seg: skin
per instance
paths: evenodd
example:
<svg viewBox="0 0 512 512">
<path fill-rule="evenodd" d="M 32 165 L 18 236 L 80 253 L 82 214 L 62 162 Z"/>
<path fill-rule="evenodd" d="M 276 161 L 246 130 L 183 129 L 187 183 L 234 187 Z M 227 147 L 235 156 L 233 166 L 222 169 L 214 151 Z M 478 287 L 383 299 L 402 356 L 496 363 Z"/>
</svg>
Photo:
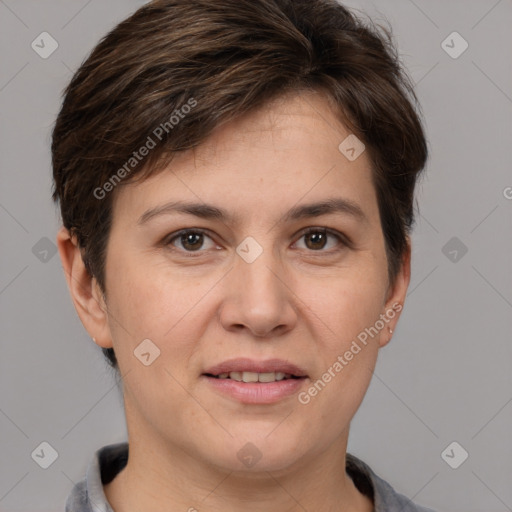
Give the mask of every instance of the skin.
<svg viewBox="0 0 512 512">
<path fill-rule="evenodd" d="M 319 92 L 286 95 L 256 111 L 219 127 L 201 147 L 177 155 L 164 172 L 116 190 L 112 227 L 106 257 L 106 302 L 95 279 L 88 275 L 74 241 L 63 227 L 58 234 L 58 247 L 74 304 L 85 328 L 100 347 L 114 347 L 122 376 L 130 450 L 128 466 L 103 489 L 116 512 L 201 510 L 228 511 L 371 511 L 374 505 L 357 490 L 344 468 L 350 422 L 367 390 L 380 348 L 388 343 L 399 317 L 398 312 L 308 404 L 300 403 L 296 394 L 270 405 L 245 404 L 219 394 L 200 376 L 208 367 L 234 357 L 281 358 L 304 368 L 309 375 L 300 391 L 309 389 L 350 347 L 353 339 L 398 303 L 403 304 L 410 278 L 410 245 L 396 280 L 389 284 L 385 246 L 367 151 L 351 163 L 337 148 L 349 134 Z M 179 212 L 158 216 L 139 226 L 138 219 L 147 210 L 174 200 L 202 202 L 222 207 L 239 216 L 237 222 L 205 219 Z M 366 217 L 365 222 L 343 212 L 284 222 L 283 217 L 290 207 L 339 196 L 357 203 Z M 160 356 L 147 367 L 133 355 L 137 346 L 148 337 L 160 349 Z M 254 238 L 264 251 L 253 263 L 246 263 L 235 250 L 248 235 Z M 306 227 L 329 228 L 351 239 L 348 247 L 331 234 L 326 241 L 301 233 Z M 250 441 L 263 456 L 253 467 L 244 467 L 236 453 Z M 203 238 L 181 239 L 168 236 L 184 228 L 209 230 Z"/>
</svg>

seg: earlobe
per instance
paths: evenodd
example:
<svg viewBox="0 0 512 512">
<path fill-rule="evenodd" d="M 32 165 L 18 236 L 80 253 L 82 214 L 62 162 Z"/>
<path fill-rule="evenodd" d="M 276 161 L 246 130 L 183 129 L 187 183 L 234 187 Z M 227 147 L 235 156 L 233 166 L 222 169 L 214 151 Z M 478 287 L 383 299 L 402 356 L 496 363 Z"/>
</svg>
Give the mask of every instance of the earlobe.
<svg viewBox="0 0 512 512">
<path fill-rule="evenodd" d="M 411 245 L 410 238 L 407 236 L 407 248 L 403 255 L 401 267 L 393 283 L 389 287 L 388 293 L 383 313 L 386 317 L 387 323 L 386 329 L 381 333 L 380 340 L 380 346 L 382 347 L 388 344 L 391 339 L 393 332 L 396 328 L 397 323 L 404 305 L 407 292 L 410 281 L 411 273 Z"/>
<path fill-rule="evenodd" d="M 75 239 L 65 227 L 61 227 L 56 238 L 60 257 L 72 300 L 81 321 L 88 333 L 101 348 L 113 348 L 108 321 L 108 314 L 106 304 L 101 290 L 96 279 L 90 275 L 85 266 L 80 249 Z"/>
</svg>

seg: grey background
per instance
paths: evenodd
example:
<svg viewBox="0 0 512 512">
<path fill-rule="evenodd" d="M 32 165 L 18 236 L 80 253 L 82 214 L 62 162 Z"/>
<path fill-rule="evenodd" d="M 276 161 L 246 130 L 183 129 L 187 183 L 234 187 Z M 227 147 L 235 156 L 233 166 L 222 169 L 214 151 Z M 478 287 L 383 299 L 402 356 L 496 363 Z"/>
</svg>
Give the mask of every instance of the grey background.
<svg viewBox="0 0 512 512">
<path fill-rule="evenodd" d="M 512 66 L 512 4 L 510 0 L 437 1 L 415 0 L 349 0 L 346 5 L 364 10 L 377 21 L 385 17 L 392 25 L 401 54 L 415 83 L 425 117 L 431 155 L 424 180 L 420 182 L 417 195 L 420 211 L 413 237 L 413 274 L 404 312 L 391 344 L 381 351 L 375 377 L 353 423 L 348 450 L 362 458 L 398 490 L 417 502 L 445 512 L 499 512 L 512 510 L 512 336 L 512 187 Z M 50 131 L 60 104 L 60 93 L 89 51 L 110 28 L 145 2 L 88 0 L 0 1 L 1 65 L 0 69 L 1 147 L 0 227 L 2 236 L 0 279 L 1 335 L 0 376 L 0 511 L 61 511 L 73 484 L 83 478 L 92 453 L 101 446 L 126 439 L 121 398 L 114 379 L 95 344 L 88 337 L 72 307 L 58 255 L 51 252 L 59 220 L 51 200 Z M 31 47 L 31 43 L 42 31 L 50 32 L 60 46 L 48 59 L 42 59 Z M 469 457 L 457 470 L 449 467 L 440 454 L 454 440 L 468 451 Z M 58 459 L 45 471 L 30 456 L 43 440 L 58 451 Z M 455 30 L 470 44 L 461 56 L 453 60 L 440 45 Z"/>
</svg>

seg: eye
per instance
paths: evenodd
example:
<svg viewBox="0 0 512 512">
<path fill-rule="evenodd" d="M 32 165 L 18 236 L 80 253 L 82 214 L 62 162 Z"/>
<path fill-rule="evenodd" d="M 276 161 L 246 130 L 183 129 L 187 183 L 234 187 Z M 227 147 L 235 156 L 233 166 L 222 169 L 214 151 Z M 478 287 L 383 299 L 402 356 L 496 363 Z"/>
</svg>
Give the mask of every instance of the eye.
<svg viewBox="0 0 512 512">
<path fill-rule="evenodd" d="M 197 229 L 193 230 L 190 229 L 177 232 L 167 239 L 166 245 L 171 245 L 178 248 L 177 244 L 180 244 L 182 248 L 185 252 L 200 252 L 200 249 L 212 249 L 216 245 L 210 237 L 202 230 Z M 205 245 L 205 239 L 207 239 L 212 243 Z"/>
<path fill-rule="evenodd" d="M 311 227 L 303 231 L 299 239 L 305 239 L 305 248 L 311 251 L 318 252 L 335 252 L 351 245 L 350 240 L 341 233 L 326 228 L 316 227 Z M 187 253 L 197 253 L 216 248 L 217 245 L 207 233 L 201 229 L 184 229 L 170 235 L 164 240 L 164 245 L 173 247 Z M 299 244 L 296 241 L 295 245 Z"/>
<path fill-rule="evenodd" d="M 306 248 L 314 251 L 329 252 L 329 238 L 335 240 L 335 244 L 331 243 L 331 248 L 338 246 L 342 246 L 339 249 L 349 245 L 348 240 L 340 233 L 335 232 L 325 228 L 312 227 L 307 229 L 306 231 L 302 233 L 300 239 L 304 239 Z M 327 250 L 323 250 L 327 247 Z"/>
</svg>

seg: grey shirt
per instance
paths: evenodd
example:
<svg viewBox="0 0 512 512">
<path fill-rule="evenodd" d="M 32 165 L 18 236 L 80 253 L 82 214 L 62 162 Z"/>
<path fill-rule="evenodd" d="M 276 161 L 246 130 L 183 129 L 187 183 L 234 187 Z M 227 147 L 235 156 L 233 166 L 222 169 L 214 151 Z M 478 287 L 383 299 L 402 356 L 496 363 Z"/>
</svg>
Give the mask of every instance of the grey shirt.
<svg viewBox="0 0 512 512">
<path fill-rule="evenodd" d="M 65 512 L 114 512 L 106 499 L 102 485 L 109 483 L 126 465 L 128 458 L 128 443 L 124 442 L 105 446 L 96 451 L 88 467 L 85 478 L 74 486 L 66 502 Z M 347 454 L 346 461 L 346 470 L 360 492 L 370 497 L 374 502 L 374 512 L 433 512 L 432 510 L 417 506 L 404 496 L 395 492 L 389 484 L 375 474 L 369 466 L 351 454 Z"/>
</svg>

